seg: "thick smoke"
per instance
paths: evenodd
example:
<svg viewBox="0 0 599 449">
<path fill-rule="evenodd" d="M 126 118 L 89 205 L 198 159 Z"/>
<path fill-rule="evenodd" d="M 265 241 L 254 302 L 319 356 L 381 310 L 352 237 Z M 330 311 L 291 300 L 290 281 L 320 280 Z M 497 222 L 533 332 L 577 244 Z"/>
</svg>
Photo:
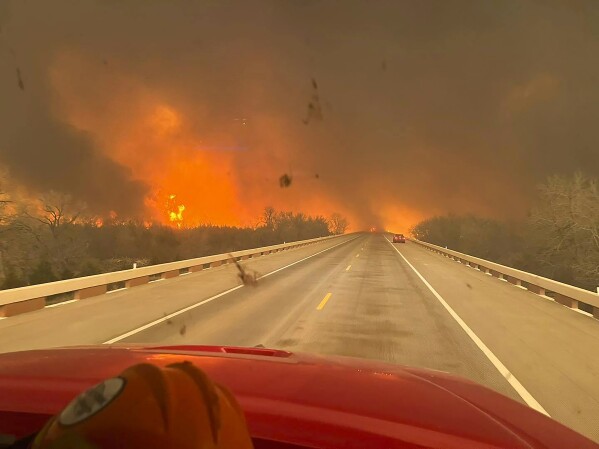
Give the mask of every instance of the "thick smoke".
<svg viewBox="0 0 599 449">
<path fill-rule="evenodd" d="M 88 203 L 91 210 L 105 214 L 112 210 L 119 214 L 138 215 L 142 212 L 144 195 L 147 189 L 142 183 L 132 180 L 128 169 L 116 163 L 101 153 L 94 143 L 93 137 L 47 115 L 41 110 L 28 114 L 26 126 L 14 127 L 2 144 L 4 148 L 1 155 L 3 161 L 10 169 L 10 174 L 36 191 L 46 191 L 53 190 L 70 193 L 75 197 Z"/>
<path fill-rule="evenodd" d="M 550 174 L 580 170 L 599 175 L 599 128 L 594 123 L 599 115 L 599 4 L 595 2 L 461 2 L 365 1 L 319 2 L 272 1 L 252 2 L 179 1 L 5 0 L 0 13 L 0 160 L 9 166 L 11 175 L 33 189 L 67 189 L 101 210 L 140 210 L 149 191 L 165 183 L 158 169 L 169 166 L 169 157 L 184 161 L 202 152 L 202 160 L 186 167 L 213 166 L 214 172 L 231 184 L 229 203 L 218 200 L 244 221 L 268 204 L 323 214 L 335 210 L 348 214 L 355 228 L 377 225 L 404 229 L 420 217 L 444 212 L 470 212 L 499 217 L 519 217 L 528 209 L 536 184 Z M 186 174 L 182 167 L 179 179 L 187 177 L 198 186 L 178 185 L 177 194 L 196 204 L 185 211 L 200 210 L 209 221 L 211 203 L 201 203 L 210 174 Z M 175 113 L 172 120 L 162 113 L 158 132 L 144 127 L 148 117 L 165 105 Z M 287 172 L 293 177 L 289 188 L 279 189 L 278 179 Z"/>
<path fill-rule="evenodd" d="M 26 186 L 32 195 L 51 190 L 55 190 L 71 194 L 77 199 L 86 201 L 93 212 L 106 213 L 113 210 L 120 214 L 141 215 L 147 187 L 142 183 L 131 178 L 130 170 L 107 157 L 98 146 L 93 135 L 74 127 L 64 120 L 54 110 L 54 93 L 48 83 L 48 69 L 52 53 L 61 45 L 60 38 L 51 35 L 49 31 L 54 25 L 48 22 L 35 33 L 31 19 L 43 20 L 38 14 L 28 15 L 26 6 L 35 9 L 34 3 L 18 6 L 5 1 L 0 10 L 0 27 L 2 31 L 0 45 L 0 91 L 2 99 L 0 103 L 0 163 L 8 168 L 12 179 L 16 179 Z"/>
</svg>

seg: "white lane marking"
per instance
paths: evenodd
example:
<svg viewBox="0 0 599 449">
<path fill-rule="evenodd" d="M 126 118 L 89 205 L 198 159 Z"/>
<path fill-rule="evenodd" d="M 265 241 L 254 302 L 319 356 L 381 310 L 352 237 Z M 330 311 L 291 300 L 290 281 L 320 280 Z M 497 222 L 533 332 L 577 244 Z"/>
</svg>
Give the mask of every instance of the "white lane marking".
<svg viewBox="0 0 599 449">
<path fill-rule="evenodd" d="M 140 332 L 188 311 L 219 298 L 244 287 L 244 284 L 241 284 L 204 300 L 158 319 L 102 343 L 105 344 L 111 344 L 115 343 Z M 316 256 L 348 242 L 355 240 L 357 237 L 352 238 L 354 239 L 347 240 L 330 247 L 304 258 L 299 260 L 261 276 L 257 278 L 259 279 L 265 278 L 290 267 Z"/>
<path fill-rule="evenodd" d="M 73 300 L 68 300 L 45 306 L 45 308 L 51 308 L 60 306 L 75 302 L 79 301 L 76 299 L 71 299 Z"/>
<path fill-rule="evenodd" d="M 386 239 L 396 251 L 410 267 L 433 294 L 462 328 L 500 373 L 512 386 L 524 401 L 532 408 L 550 417 L 548 413 L 497 357 L 482 341 L 441 296 L 418 271 L 394 245 L 385 237 Z"/>
<path fill-rule="evenodd" d="M 571 310 L 572 310 L 581 314 L 594 318 L 593 314 L 590 313 L 580 309 L 573 309 L 569 307 L 567 308 Z"/>
</svg>

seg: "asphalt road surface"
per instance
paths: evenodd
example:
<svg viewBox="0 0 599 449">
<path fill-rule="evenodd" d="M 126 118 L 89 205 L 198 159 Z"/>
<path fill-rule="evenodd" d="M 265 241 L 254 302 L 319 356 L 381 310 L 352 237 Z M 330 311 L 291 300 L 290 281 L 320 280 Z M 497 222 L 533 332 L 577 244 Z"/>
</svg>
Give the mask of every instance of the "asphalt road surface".
<svg viewBox="0 0 599 449">
<path fill-rule="evenodd" d="M 0 351 L 80 344 L 114 343 L 256 345 L 289 350 L 360 357 L 445 371 L 468 378 L 534 407 L 599 442 L 599 321 L 431 252 L 413 243 L 391 244 L 383 234 L 357 234 L 247 261 L 243 265 L 263 275 L 255 287 L 240 285 L 234 266 L 230 265 L 34 312 L 0 320 Z"/>
</svg>

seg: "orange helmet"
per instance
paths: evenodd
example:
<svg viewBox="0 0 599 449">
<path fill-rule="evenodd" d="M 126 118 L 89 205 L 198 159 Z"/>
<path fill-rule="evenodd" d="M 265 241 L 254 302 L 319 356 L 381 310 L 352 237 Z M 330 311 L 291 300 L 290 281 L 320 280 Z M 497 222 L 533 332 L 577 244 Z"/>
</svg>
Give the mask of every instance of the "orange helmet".
<svg viewBox="0 0 599 449">
<path fill-rule="evenodd" d="M 252 444 L 242 411 L 233 395 L 224 387 L 215 383 L 202 371 L 189 362 L 183 362 L 160 367 L 149 364 L 138 364 L 127 369 L 120 376 L 106 380 L 81 394 L 56 416 L 49 421 L 32 443 L 32 449 L 103 449 L 107 448 L 214 449 L 251 449 Z"/>
</svg>

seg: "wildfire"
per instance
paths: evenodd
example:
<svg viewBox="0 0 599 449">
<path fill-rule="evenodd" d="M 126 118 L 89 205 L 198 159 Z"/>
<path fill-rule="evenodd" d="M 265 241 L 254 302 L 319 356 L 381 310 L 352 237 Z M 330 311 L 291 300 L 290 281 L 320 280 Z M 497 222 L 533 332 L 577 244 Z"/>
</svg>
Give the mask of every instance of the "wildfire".
<svg viewBox="0 0 599 449">
<path fill-rule="evenodd" d="M 183 212 L 186 210 L 185 205 L 181 204 L 177 205 L 175 201 L 176 195 L 171 193 L 168 198 L 167 205 L 167 209 L 168 217 L 170 222 L 177 225 L 177 227 L 181 227 L 183 223 Z"/>
<path fill-rule="evenodd" d="M 58 56 L 51 69 L 51 81 L 59 100 L 57 107 L 70 125 L 93 136 L 106 156 L 130 170 L 131 178 L 143 182 L 148 188 L 142 218 L 149 223 L 161 223 L 180 228 L 207 225 L 253 226 L 266 205 L 279 209 L 326 215 L 334 208 L 326 194 L 327 184 L 319 176 L 302 179 L 297 170 L 292 188 L 281 189 L 277 181 L 301 147 L 290 144 L 288 131 L 278 117 L 256 113 L 251 120 L 232 114 L 230 120 L 214 114 L 210 105 L 192 104 L 183 97 L 169 97 L 166 92 L 152 89 L 131 74 L 123 73 L 116 77 L 98 76 L 97 63 L 83 53 L 65 51 Z M 87 92 L 111 91 L 117 94 L 88 97 Z M 344 210 L 339 210 L 354 225 L 356 220 Z M 127 211 L 119 211 L 123 219 L 127 219 Z"/>
</svg>

